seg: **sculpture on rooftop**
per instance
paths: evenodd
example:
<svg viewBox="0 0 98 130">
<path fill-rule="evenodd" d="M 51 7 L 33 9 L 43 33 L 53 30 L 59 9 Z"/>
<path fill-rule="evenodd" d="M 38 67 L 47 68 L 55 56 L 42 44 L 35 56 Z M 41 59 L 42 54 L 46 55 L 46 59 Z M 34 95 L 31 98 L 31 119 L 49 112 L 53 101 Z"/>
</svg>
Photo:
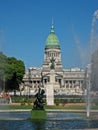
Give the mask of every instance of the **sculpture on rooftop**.
<svg viewBox="0 0 98 130">
<path fill-rule="evenodd" d="M 55 69 L 55 60 L 53 56 L 50 60 L 51 62 L 50 69 Z"/>
</svg>

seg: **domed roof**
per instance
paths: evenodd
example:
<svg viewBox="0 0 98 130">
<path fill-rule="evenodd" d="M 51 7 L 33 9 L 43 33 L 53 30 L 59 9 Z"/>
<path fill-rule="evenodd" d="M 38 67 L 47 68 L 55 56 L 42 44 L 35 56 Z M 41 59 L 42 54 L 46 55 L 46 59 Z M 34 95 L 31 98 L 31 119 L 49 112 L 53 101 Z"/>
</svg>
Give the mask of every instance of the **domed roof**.
<svg viewBox="0 0 98 130">
<path fill-rule="evenodd" d="M 46 48 L 51 48 L 60 47 L 60 45 L 59 40 L 54 31 L 54 27 L 52 23 L 52 25 L 51 30 L 49 35 L 46 40 Z"/>
</svg>

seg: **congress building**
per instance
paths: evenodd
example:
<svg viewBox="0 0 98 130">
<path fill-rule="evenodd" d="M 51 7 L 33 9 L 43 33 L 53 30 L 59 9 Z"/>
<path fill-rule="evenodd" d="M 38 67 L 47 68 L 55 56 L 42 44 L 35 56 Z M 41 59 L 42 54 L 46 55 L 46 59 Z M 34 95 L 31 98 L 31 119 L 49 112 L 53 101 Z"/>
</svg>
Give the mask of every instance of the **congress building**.
<svg viewBox="0 0 98 130">
<path fill-rule="evenodd" d="M 20 86 L 21 94 L 26 95 L 34 95 L 37 90 L 39 86 L 43 88 L 45 91 L 47 85 L 50 81 L 50 77 L 52 76 L 50 72 L 52 71 L 50 70 L 54 70 L 55 80 L 55 82 L 53 86 L 54 88 L 54 94 L 59 95 L 63 95 L 61 94 L 68 95 L 83 95 L 84 93 L 84 80 L 85 72 L 84 70 L 77 67 L 73 68 L 68 68 L 70 69 L 63 68 L 62 63 L 61 55 L 60 42 L 56 34 L 55 33 L 53 23 L 50 32 L 46 40 L 44 51 L 44 58 L 42 66 L 38 68 L 39 67 L 31 67 L 27 69 L 23 78 L 23 81 Z"/>
</svg>

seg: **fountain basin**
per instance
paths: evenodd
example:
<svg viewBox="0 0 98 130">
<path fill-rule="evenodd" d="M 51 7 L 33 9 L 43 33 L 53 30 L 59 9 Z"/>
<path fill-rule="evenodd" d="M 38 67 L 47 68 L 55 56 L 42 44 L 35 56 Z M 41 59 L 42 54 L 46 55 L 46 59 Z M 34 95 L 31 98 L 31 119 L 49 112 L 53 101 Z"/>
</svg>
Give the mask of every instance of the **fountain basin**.
<svg viewBox="0 0 98 130">
<path fill-rule="evenodd" d="M 78 113 L 80 112 L 74 113 L 76 112 L 67 112 L 61 111 L 63 112 L 57 111 L 58 112 L 51 111 L 47 111 L 46 114 L 46 120 L 30 120 L 30 117 L 31 111 L 24 111 L 18 112 L 14 111 L 8 112 L 8 111 L 6 112 L 0 112 L 0 129 L 4 129 L 11 130 L 15 129 L 22 130 L 39 130 L 37 129 L 44 130 L 63 130 L 67 129 L 68 130 L 73 129 L 71 130 L 88 129 L 98 129 L 98 119 L 95 118 L 91 119 L 86 118 L 86 113 L 82 112 Z M 96 113 L 95 111 L 94 115 L 98 115 L 97 111 Z"/>
</svg>

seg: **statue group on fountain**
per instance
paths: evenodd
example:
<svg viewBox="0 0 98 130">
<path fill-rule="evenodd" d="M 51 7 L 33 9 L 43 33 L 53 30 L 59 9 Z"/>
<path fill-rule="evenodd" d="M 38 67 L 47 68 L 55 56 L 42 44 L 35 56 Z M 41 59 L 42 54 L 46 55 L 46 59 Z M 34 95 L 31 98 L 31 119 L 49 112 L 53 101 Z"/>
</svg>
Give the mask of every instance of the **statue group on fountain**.
<svg viewBox="0 0 98 130">
<path fill-rule="evenodd" d="M 33 110 L 44 110 L 43 103 L 43 99 L 45 91 L 39 87 L 38 86 L 38 91 L 35 96 L 36 98 L 36 100 L 34 102 Z"/>
</svg>

